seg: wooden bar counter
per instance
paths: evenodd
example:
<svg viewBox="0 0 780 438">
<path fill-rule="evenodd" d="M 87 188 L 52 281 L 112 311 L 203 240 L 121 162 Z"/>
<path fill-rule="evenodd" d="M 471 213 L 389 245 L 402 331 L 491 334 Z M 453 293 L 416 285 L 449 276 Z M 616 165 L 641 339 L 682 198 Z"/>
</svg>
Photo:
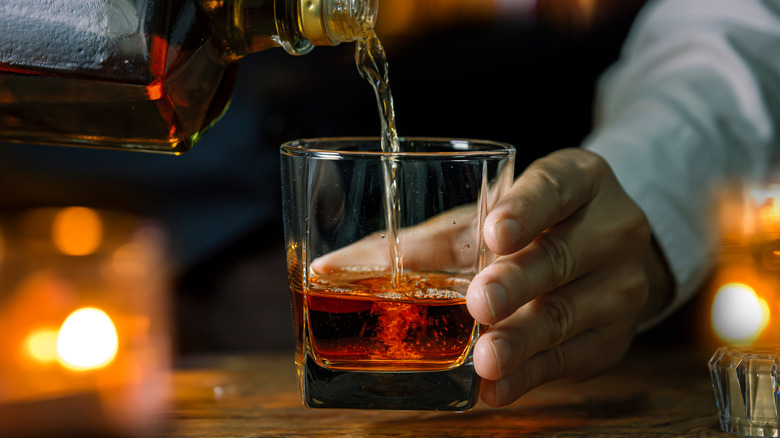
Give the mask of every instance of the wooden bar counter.
<svg viewBox="0 0 780 438">
<path fill-rule="evenodd" d="M 707 369 L 707 362 L 712 352 L 678 348 L 634 347 L 621 364 L 606 374 L 582 383 L 557 382 L 535 389 L 510 406 L 496 410 L 481 403 L 471 411 L 459 413 L 340 410 L 316 410 L 303 407 L 298 397 L 292 353 L 272 353 L 242 356 L 214 356 L 184 358 L 174 374 L 174 401 L 163 426 L 146 437 L 410 437 L 486 437 L 493 438 L 531 436 L 578 437 L 590 436 L 703 437 L 708 436 L 731 437 L 719 429 L 715 401 Z"/>
</svg>

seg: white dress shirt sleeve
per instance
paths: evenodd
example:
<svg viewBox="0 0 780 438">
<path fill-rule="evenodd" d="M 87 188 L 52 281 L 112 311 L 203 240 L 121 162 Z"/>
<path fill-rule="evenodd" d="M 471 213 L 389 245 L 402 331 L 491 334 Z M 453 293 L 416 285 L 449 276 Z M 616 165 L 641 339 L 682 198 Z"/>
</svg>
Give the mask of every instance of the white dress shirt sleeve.
<svg viewBox="0 0 780 438">
<path fill-rule="evenodd" d="M 603 75 L 598 87 L 595 130 L 583 145 L 607 160 L 625 190 L 644 211 L 673 274 L 676 286 L 673 302 L 656 321 L 680 306 L 700 289 L 712 265 L 717 237 L 714 212 L 716 190 L 732 178 L 757 181 L 764 179 L 778 158 L 780 118 L 780 0 L 660 0 L 648 4 L 637 19 L 617 63 Z"/>
</svg>

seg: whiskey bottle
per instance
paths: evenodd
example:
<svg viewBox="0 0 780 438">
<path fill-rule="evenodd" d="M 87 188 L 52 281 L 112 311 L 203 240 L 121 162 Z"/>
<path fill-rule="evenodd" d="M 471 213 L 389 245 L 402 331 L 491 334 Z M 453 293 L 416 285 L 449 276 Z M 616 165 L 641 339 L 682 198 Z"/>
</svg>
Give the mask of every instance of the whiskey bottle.
<svg viewBox="0 0 780 438">
<path fill-rule="evenodd" d="M 334 45 L 358 39 L 374 26 L 378 0 L 1 0 L 0 5 L 0 127 L 0 141 L 107 148 L 179 154 L 187 151 L 224 112 L 230 100 L 240 59 L 247 55 L 278 46 L 293 55 L 305 54 L 318 45 Z"/>
</svg>

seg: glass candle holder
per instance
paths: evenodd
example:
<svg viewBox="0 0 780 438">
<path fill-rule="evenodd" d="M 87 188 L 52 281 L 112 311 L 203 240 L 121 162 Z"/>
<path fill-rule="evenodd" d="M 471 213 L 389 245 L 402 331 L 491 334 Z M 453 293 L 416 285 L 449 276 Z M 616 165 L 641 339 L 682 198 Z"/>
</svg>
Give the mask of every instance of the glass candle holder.
<svg viewBox="0 0 780 438">
<path fill-rule="evenodd" d="M 282 146 L 283 207 L 296 346 L 295 356 L 301 398 L 307 407 L 407 410 L 467 410 L 476 404 L 480 381 L 473 368 L 472 354 L 475 341 L 484 329 L 467 312 L 464 295 L 472 278 L 495 258 L 482 240 L 482 225 L 488 212 L 513 183 L 514 150 L 510 145 L 485 141 L 414 138 L 401 139 L 401 153 L 384 153 L 378 139 L 337 139 L 299 140 Z"/>
<path fill-rule="evenodd" d="M 0 211 L 0 373 L 0 428 L 4 436 L 132 435 L 153 427 L 167 404 L 170 388 L 170 345 L 168 319 L 168 274 L 165 267 L 166 234 L 155 224 L 125 214 L 79 207 Z"/>
<path fill-rule="evenodd" d="M 780 387 L 778 379 L 780 375 L 780 347 L 738 346 L 725 346 L 718 349 L 709 362 L 709 368 L 718 409 L 720 426 L 726 432 L 748 436 L 777 437 L 780 430 L 780 415 L 778 404 Z"/>
</svg>

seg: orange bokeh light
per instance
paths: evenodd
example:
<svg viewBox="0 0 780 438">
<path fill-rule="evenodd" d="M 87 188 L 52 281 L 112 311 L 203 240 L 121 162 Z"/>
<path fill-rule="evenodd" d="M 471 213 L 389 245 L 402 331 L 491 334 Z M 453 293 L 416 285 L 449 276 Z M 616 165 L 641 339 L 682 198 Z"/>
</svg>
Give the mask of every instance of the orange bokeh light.
<svg viewBox="0 0 780 438">
<path fill-rule="evenodd" d="M 69 207 L 57 212 L 52 225 L 52 240 L 57 249 L 66 255 L 81 256 L 91 254 L 98 248 L 101 242 L 103 233 L 103 226 L 100 217 L 94 210 L 83 207 Z"/>
<path fill-rule="evenodd" d="M 58 333 L 57 329 L 41 329 L 31 333 L 27 338 L 25 343 L 28 353 L 37 361 L 41 363 L 46 363 L 55 362 L 57 358 L 56 346 Z"/>
</svg>

